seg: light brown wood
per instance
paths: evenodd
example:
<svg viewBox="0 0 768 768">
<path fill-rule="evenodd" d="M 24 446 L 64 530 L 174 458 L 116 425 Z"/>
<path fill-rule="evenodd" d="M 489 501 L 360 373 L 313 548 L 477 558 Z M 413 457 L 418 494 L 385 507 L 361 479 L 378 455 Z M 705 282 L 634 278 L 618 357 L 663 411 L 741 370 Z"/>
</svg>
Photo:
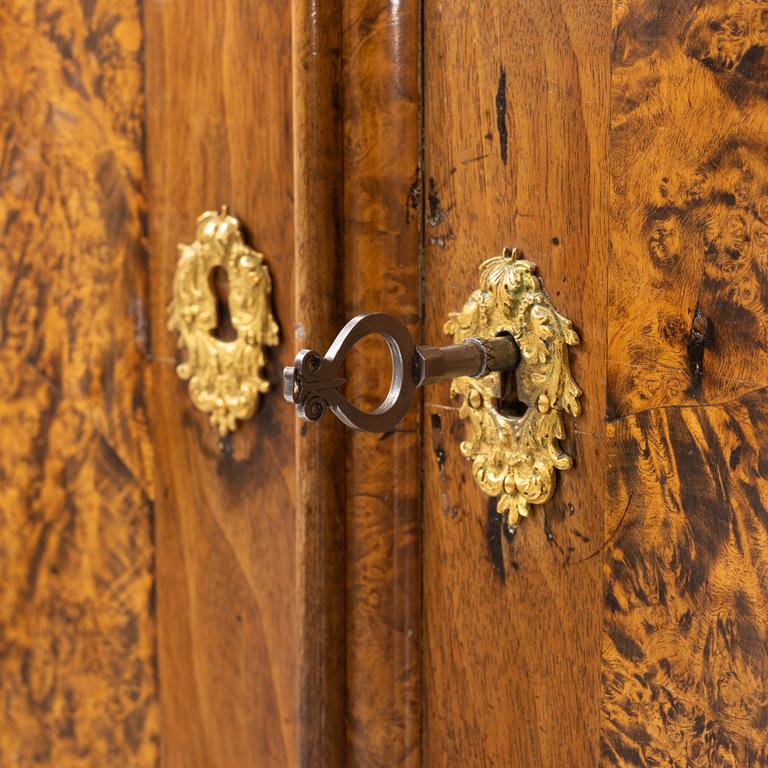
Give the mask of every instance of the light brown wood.
<svg viewBox="0 0 768 768">
<path fill-rule="evenodd" d="M 293 248 L 290 8 L 283 2 L 151 2 L 145 3 L 147 123 L 147 164 L 150 187 L 150 279 L 153 361 L 152 433 L 158 461 L 158 498 L 156 520 L 159 667 L 162 709 L 162 755 L 164 768 L 228 768 L 243 765 L 284 767 L 296 763 L 297 679 L 296 673 L 295 530 L 296 476 L 293 464 L 295 417 L 280 399 L 280 372 L 293 354 Z M 281 329 L 281 347 L 270 350 L 267 370 L 272 386 L 255 417 L 239 425 L 232 435 L 221 440 L 205 415 L 193 407 L 184 383 L 176 375 L 176 338 L 165 329 L 178 243 L 193 240 L 196 216 L 225 202 L 243 223 L 249 244 L 264 254 L 273 278 L 273 310 Z"/>
<path fill-rule="evenodd" d="M 573 321 L 583 341 L 571 356 L 574 374 L 584 391 L 584 415 L 567 423 L 566 450 L 575 456 L 575 469 L 562 474 L 555 497 L 523 521 L 512 541 L 505 537 L 495 506 L 476 487 L 459 446 L 465 430 L 444 383 L 426 391 L 424 580 L 425 622 L 425 765 L 591 767 L 598 763 L 601 562 L 598 554 L 603 532 L 605 372 L 605 279 L 607 259 L 607 150 L 610 25 L 609 2 L 460 2 L 449 4 L 426 0 L 424 27 L 426 246 L 424 277 L 425 338 L 439 340 L 449 312 L 459 310 L 478 283 L 480 263 L 508 246 L 518 246 L 533 260 L 556 307 Z"/>
<path fill-rule="evenodd" d="M 768 763 L 768 494 L 767 474 L 768 138 L 768 14 L 763 0 L 332 0 L 244 0 L 9 2 L 0 7 L 0 180 L 0 640 L 0 766 L 175 768 L 430 766 L 757 768 Z M 564 448 L 576 459 L 553 498 L 508 534 L 495 504 L 478 490 L 459 447 L 466 431 L 446 384 L 429 386 L 404 422 L 385 436 L 350 433 L 328 414 L 320 424 L 302 424 L 280 397 L 281 370 L 302 346 L 325 350 L 346 319 L 361 311 L 388 311 L 405 320 L 423 344 L 448 342 L 442 325 L 478 285 L 479 265 L 510 244 L 534 260 L 554 305 L 573 321 L 583 342 L 570 355 L 585 414 L 568 422 Z M 266 366 L 272 386 L 255 417 L 221 440 L 174 371 L 180 355 L 166 323 L 178 242 L 191 242 L 197 215 L 227 202 L 271 268 L 281 340 Z M 348 362 L 346 394 L 372 408 L 389 382 L 388 353 L 368 343 Z"/>
<path fill-rule="evenodd" d="M 521 246 L 535 262 L 555 303 L 575 321 L 584 344 L 573 356 L 576 377 L 584 388 L 585 415 L 571 426 L 578 465 L 564 477 L 558 495 L 505 544 L 496 519 L 488 543 L 498 582 L 465 563 L 481 560 L 479 500 L 456 448 L 464 428 L 439 394 L 427 402 L 436 460 L 427 468 L 425 560 L 427 764 L 758 766 L 768 759 L 766 728 L 766 494 L 761 441 L 765 415 L 765 180 L 764 7 L 752 2 L 614 2 L 609 111 L 607 93 L 607 7 L 550 3 L 532 8 L 504 2 L 481 10 L 474 4 L 443 14 L 426 3 L 426 153 L 429 200 L 426 275 L 427 334 L 477 281 L 465 254 L 489 255 L 496 238 Z M 442 294 L 437 287 L 447 260 L 452 278 Z M 496 103 L 487 95 L 497 66 Z M 604 252 L 607 223 L 611 258 Z"/>
<path fill-rule="evenodd" d="M 611 108 L 611 251 L 608 318 L 608 434 L 610 441 L 606 535 L 602 710 L 602 758 L 604 765 L 760 766 L 768 762 L 768 587 L 768 530 L 765 449 L 768 354 L 765 331 L 768 296 L 768 218 L 766 214 L 768 125 L 765 96 L 765 6 L 761 2 L 614 2 L 613 78 Z"/>
<path fill-rule="evenodd" d="M 420 712 L 420 489 L 418 411 L 415 405 L 405 420 L 386 435 L 347 432 L 346 505 L 347 533 L 347 761 L 350 766 L 420 766 L 421 717 Z M 389 0 L 345 0 L 343 23 L 344 204 L 343 260 L 347 318 L 366 311 L 388 311 L 407 323 L 412 333 L 419 334 L 419 238 L 421 178 L 419 172 L 419 3 L 415 0 L 396 2 Z M 346 395 L 370 411 L 385 397 L 391 376 L 390 352 L 384 343 L 364 346 L 348 361 Z"/>
<path fill-rule="evenodd" d="M 143 161 L 142 34 L 139 10 L 134 0 L 77 4 L 12 0 L 0 6 L 0 69 L 3 85 L 0 106 L 0 440 L 0 766 L 105 767 L 152 768 L 157 763 L 158 717 L 154 646 L 152 507 L 154 488 L 144 389 L 148 339 Z"/>
</svg>

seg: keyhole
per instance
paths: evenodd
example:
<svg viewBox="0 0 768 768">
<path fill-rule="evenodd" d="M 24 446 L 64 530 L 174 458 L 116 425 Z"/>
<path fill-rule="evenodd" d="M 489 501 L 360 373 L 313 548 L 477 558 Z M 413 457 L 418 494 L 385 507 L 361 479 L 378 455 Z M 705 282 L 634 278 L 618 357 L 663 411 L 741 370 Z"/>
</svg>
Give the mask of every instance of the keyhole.
<svg viewBox="0 0 768 768">
<path fill-rule="evenodd" d="M 520 400 L 517 389 L 517 370 L 505 371 L 500 373 L 500 396 L 497 401 L 496 406 L 498 412 L 504 416 L 509 417 L 520 417 L 525 414 L 528 407 L 525 403 Z M 499 336 L 509 336 L 510 334 L 500 332 Z"/>
<path fill-rule="evenodd" d="M 232 323 L 229 307 L 229 288 L 228 277 L 226 269 L 220 266 L 215 266 L 211 272 L 210 278 L 211 284 L 216 300 L 216 311 L 217 325 L 211 333 L 216 339 L 227 342 L 237 339 L 237 332 Z"/>
</svg>

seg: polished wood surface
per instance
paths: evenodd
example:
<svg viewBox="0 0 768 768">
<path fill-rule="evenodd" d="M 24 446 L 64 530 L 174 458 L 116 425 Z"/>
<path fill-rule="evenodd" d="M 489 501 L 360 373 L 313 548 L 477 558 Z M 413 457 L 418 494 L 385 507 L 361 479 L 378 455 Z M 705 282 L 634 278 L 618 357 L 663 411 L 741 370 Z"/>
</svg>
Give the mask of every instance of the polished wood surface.
<svg viewBox="0 0 768 768">
<path fill-rule="evenodd" d="M 10 0 L 0 8 L 0 61 L 6 86 L 0 101 L 0 529 L 0 766 L 163 768 L 473 766 L 754 768 L 768 764 L 768 474 L 765 444 L 768 280 L 768 17 L 762 0 L 341 0 L 25 2 Z M 302 424 L 280 397 L 281 370 L 303 346 L 325 350 L 346 319 L 361 311 L 388 311 L 404 319 L 423 344 L 448 342 L 442 325 L 477 286 L 480 264 L 509 244 L 533 259 L 556 307 L 573 320 L 583 342 L 570 355 L 585 414 L 568 422 L 564 448 L 576 459 L 552 498 L 510 533 L 492 501 L 478 491 L 459 445 L 466 432 L 446 383 L 428 387 L 403 423 L 386 435 L 353 434 L 328 415 L 320 424 Z M 255 417 L 221 440 L 174 371 L 180 355 L 166 323 L 178 242 L 191 242 L 198 214 L 227 202 L 270 267 L 281 340 L 266 366 L 272 386 Z M 390 376 L 387 350 L 370 342 L 350 358 L 346 393 L 369 408 L 382 398 Z"/>
<path fill-rule="evenodd" d="M 611 259 L 609 271 L 607 431 L 610 443 L 606 530 L 602 702 L 602 760 L 605 765 L 761 766 L 768 762 L 768 534 L 766 453 L 768 347 L 765 330 L 768 295 L 768 111 L 766 101 L 765 5 L 758 2 L 667 2 L 614 3 L 611 118 Z"/>
<path fill-rule="evenodd" d="M 533 3 L 510 0 L 441 2 L 426 0 L 424 23 L 424 88 L 426 213 L 424 282 L 425 336 L 431 343 L 445 337 L 442 328 L 449 312 L 459 310 L 478 283 L 480 262 L 516 245 L 534 262 L 556 307 L 573 320 L 583 342 L 571 355 L 574 375 L 584 390 L 584 415 L 567 423 L 566 452 L 575 456 L 575 469 L 562 474 L 555 497 L 521 523 L 514 538 L 506 536 L 494 504 L 478 490 L 459 447 L 465 430 L 445 383 L 425 390 L 424 502 L 425 702 L 425 764 L 431 766 L 480 765 L 590 768 L 598 763 L 601 560 L 605 474 L 605 319 L 608 210 L 608 112 L 611 9 L 607 0 Z"/>
<path fill-rule="evenodd" d="M 286 766 L 296 764 L 297 679 L 296 675 L 295 526 L 294 416 L 279 397 L 281 369 L 293 355 L 291 337 L 294 329 L 290 8 L 283 2 L 170 2 L 150 0 L 145 4 L 147 128 L 152 344 L 152 433 L 158 461 L 156 525 L 158 651 L 162 714 L 162 756 L 164 768 L 231 768 L 235 766 Z M 257 414 L 224 440 L 193 405 L 176 371 L 176 339 L 166 328 L 172 277 L 178 256 L 177 243 L 192 241 L 196 216 L 223 203 L 243 222 L 249 243 L 264 254 L 273 279 L 273 310 L 281 329 L 281 346 L 270 350 L 267 372 L 272 384 Z"/>
<path fill-rule="evenodd" d="M 433 461 L 425 466 L 426 764 L 759 766 L 768 760 L 765 714 L 768 666 L 766 485 L 761 434 L 765 432 L 766 178 L 765 29 L 763 4 L 746 2 L 636 2 L 593 5 L 546 3 L 533 9 L 502 2 L 482 11 L 474 3 L 448 13 L 427 1 L 425 20 L 427 246 L 425 270 L 427 335 L 477 282 L 467 252 L 483 258 L 506 242 L 521 246 L 536 263 L 554 302 L 576 321 L 583 343 L 573 356 L 576 377 L 584 388 L 585 415 L 570 426 L 569 446 L 576 448 L 577 468 L 566 474 L 556 497 L 505 541 L 492 504 L 486 521 L 477 514 L 484 505 L 457 450 L 463 430 L 444 395 L 429 397 L 425 414 L 432 432 Z"/>
<path fill-rule="evenodd" d="M 416 406 L 391 433 L 375 434 L 347 431 L 346 473 L 347 567 L 347 763 L 351 766 L 420 766 L 420 489 L 418 412 Z M 343 5 L 344 224 L 343 261 L 347 319 L 366 311 L 386 311 L 398 316 L 417 336 L 419 323 L 420 148 L 419 139 L 419 2 L 382 0 L 346 0 Z M 384 343 L 366 346 L 347 364 L 347 396 L 372 411 L 386 394 L 391 376 L 390 352 Z"/>
<path fill-rule="evenodd" d="M 293 409 L 288 409 L 295 422 L 296 512 L 296 570 L 298 710 L 298 766 L 344 765 L 346 701 L 346 578 L 344 497 L 345 493 L 345 429 L 334 417 L 326 416 L 322 425 L 299 422 Z M 341 78 L 341 0 L 292 0 L 293 96 L 295 243 L 294 309 L 296 320 L 291 349 L 313 348 L 323 353 L 343 323 L 343 261 L 339 257 L 343 241 L 343 160 Z"/>
<path fill-rule="evenodd" d="M 0 5 L 0 64 L 3 82 L 0 116 L 0 490 L 0 766 L 100 767 L 152 768 L 157 762 L 159 728 L 154 646 L 152 505 L 154 496 L 152 456 L 147 427 L 145 383 L 149 348 L 144 220 L 146 210 L 143 163 L 142 33 L 139 6 L 134 0 L 74 4 L 12 0 Z"/>
</svg>

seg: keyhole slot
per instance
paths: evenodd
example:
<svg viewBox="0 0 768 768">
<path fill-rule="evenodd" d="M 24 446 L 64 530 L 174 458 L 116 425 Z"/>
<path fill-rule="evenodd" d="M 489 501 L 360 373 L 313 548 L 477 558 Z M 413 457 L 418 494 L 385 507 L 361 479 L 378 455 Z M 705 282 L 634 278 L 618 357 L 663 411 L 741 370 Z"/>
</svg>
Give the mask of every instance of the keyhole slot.
<svg viewBox="0 0 768 768">
<path fill-rule="evenodd" d="M 517 382 L 517 369 L 509 371 L 504 371 L 500 372 L 500 395 L 496 403 L 496 408 L 499 413 L 504 416 L 510 418 L 523 416 L 527 410 L 528 406 L 520 400 L 518 393 Z M 503 337 L 510 337 L 509 333 L 500 333 L 496 336 Z"/>
<path fill-rule="evenodd" d="M 211 269 L 210 282 L 216 301 L 216 317 L 217 323 L 212 332 L 213 337 L 221 341 L 228 342 L 237 339 L 237 332 L 233 325 L 229 308 L 229 286 L 227 270 L 219 265 Z"/>
</svg>

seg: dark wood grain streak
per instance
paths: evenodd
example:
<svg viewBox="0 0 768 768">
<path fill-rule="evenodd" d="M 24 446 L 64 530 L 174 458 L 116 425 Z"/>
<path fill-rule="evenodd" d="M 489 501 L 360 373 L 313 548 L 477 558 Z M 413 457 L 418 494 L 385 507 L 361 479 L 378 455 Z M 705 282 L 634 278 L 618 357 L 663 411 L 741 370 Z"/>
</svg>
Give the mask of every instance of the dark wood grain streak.
<svg viewBox="0 0 768 768">
<path fill-rule="evenodd" d="M 425 0 L 425 147 L 429 200 L 425 270 L 425 338 L 439 341 L 448 312 L 459 310 L 478 282 L 478 266 L 506 246 L 519 246 L 537 264 L 545 286 L 559 310 L 574 321 L 583 342 L 571 355 L 575 377 L 584 390 L 584 416 L 567 422 L 566 450 L 576 456 L 576 469 L 562 474 L 555 497 L 520 525 L 514 538 L 503 535 L 500 517 L 475 485 L 459 446 L 465 432 L 445 384 L 426 391 L 425 417 L 430 419 L 433 452 L 425 451 L 425 759 L 426 765 L 592 767 L 598 762 L 600 626 L 600 558 L 594 555 L 602 543 L 605 464 L 605 277 L 607 261 L 607 152 L 610 34 L 610 2 L 458 2 L 449 4 Z"/>
<path fill-rule="evenodd" d="M 244 766 L 283 768 L 297 763 L 296 579 L 294 506 L 297 500 L 294 455 L 295 416 L 280 399 L 281 368 L 292 358 L 294 254 L 292 191 L 291 19 L 289 5 L 279 0 L 229 2 L 148 0 L 145 4 L 148 169 L 150 194 L 150 285 L 153 344 L 151 424 L 158 462 L 157 551 L 159 668 L 162 711 L 162 757 L 165 768 L 230 768 Z M 281 329 L 281 345 L 269 351 L 267 370 L 272 386 L 255 415 L 224 440 L 192 404 L 185 384 L 176 376 L 176 338 L 165 327 L 179 243 L 193 240 L 196 216 L 223 203 L 242 221 L 248 242 L 264 254 L 273 278 L 273 310 Z"/>
<path fill-rule="evenodd" d="M 420 700 L 420 491 L 418 413 L 416 406 L 392 432 L 382 435 L 349 431 L 347 437 L 347 714 L 348 764 L 356 766 L 419 766 L 421 733 Z M 419 200 L 414 198 L 419 188 L 419 3 L 415 0 L 344 0 L 343 33 L 344 201 L 344 271 L 347 318 L 365 311 L 388 311 L 404 321 L 417 336 L 419 323 Z M 383 343 L 367 346 L 347 364 L 347 394 L 369 411 L 376 407 L 387 391 L 391 374 L 390 351 Z"/>
<path fill-rule="evenodd" d="M 343 188 L 342 87 L 341 64 L 342 0 L 292 0 L 294 179 L 295 232 L 295 318 L 294 350 L 310 347 L 324 352 L 343 324 Z M 329 415 L 319 424 L 296 423 L 296 541 L 298 628 L 298 764 L 307 768 L 345 765 L 346 662 L 345 487 L 345 431 L 341 423 Z M 292 408 L 290 418 L 297 419 Z"/>
<path fill-rule="evenodd" d="M 617 530 L 605 555 L 605 614 L 603 648 L 603 709 L 602 748 L 604 764 L 620 766 L 764 766 L 768 758 L 768 514 L 764 503 L 768 495 L 768 455 L 763 437 L 768 424 L 764 389 L 718 407 L 655 409 L 627 418 L 613 427 L 610 457 L 610 510 L 605 524 Z"/>
<path fill-rule="evenodd" d="M 612 531 L 604 562 L 605 576 L 601 739 L 603 764 L 620 766 L 762 766 L 768 761 L 768 519 L 768 465 L 765 454 L 767 362 L 765 329 L 768 300 L 768 167 L 766 4 L 734 0 L 727 2 L 615 2 L 611 139 L 611 258 L 609 313 L 608 435 L 610 439 L 606 532 Z"/>
<path fill-rule="evenodd" d="M 142 31 L 139 4 L 133 0 L 76 4 L 45 0 L 35 3 L 12 0 L 0 6 L 0 232 L 0 628 L 0 765 L 87 768 L 99 765 L 152 768 L 158 761 L 158 720 L 153 611 L 152 509 L 154 482 L 145 400 L 148 343 L 143 148 Z"/>
</svg>

